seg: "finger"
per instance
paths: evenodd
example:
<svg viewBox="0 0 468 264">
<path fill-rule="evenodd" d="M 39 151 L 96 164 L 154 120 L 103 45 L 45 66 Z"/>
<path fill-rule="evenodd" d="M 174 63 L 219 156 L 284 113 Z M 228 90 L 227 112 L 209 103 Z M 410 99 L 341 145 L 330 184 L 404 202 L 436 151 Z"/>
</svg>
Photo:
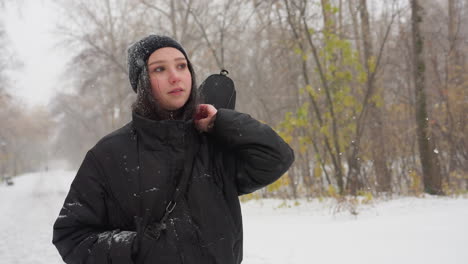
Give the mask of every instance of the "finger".
<svg viewBox="0 0 468 264">
<path fill-rule="evenodd" d="M 214 106 L 210 105 L 206 105 L 207 117 L 210 118 L 216 114 L 217 112 L 217 110 Z"/>
<path fill-rule="evenodd" d="M 208 117 L 208 109 L 207 105 L 202 104 L 198 106 L 197 109 L 194 119 L 197 120 L 199 120 Z"/>
<path fill-rule="evenodd" d="M 208 127 L 210 120 L 209 118 L 204 118 L 206 119 L 197 120 L 195 123 L 196 126 L 198 130 L 205 132 L 209 131 L 208 130 Z"/>
</svg>

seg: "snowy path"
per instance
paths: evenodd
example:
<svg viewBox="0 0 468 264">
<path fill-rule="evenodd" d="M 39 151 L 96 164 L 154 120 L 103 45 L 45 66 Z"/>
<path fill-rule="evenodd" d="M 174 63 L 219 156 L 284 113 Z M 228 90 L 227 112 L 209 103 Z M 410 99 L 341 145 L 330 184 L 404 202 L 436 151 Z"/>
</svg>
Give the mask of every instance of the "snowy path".
<svg viewBox="0 0 468 264">
<path fill-rule="evenodd" d="M 52 226 L 59 211 L 63 204 L 63 200 L 74 173 L 66 172 L 57 171 L 48 173 L 36 173 L 23 175 L 14 179 L 15 183 L 12 187 L 0 186 L 0 233 L 3 237 L 0 241 L 0 263 L 4 264 L 63 263 L 56 250 L 51 243 L 52 239 Z"/>
<path fill-rule="evenodd" d="M 468 264 L 468 199 L 428 198 L 424 199 L 402 198 L 362 208 L 357 217 L 344 213 L 332 215 L 332 204 L 315 202 L 304 203 L 297 207 L 287 208 L 278 208 L 281 201 L 250 202 L 243 205 L 244 231 L 244 264 L 251 264 L 336 264 L 396 263 L 405 264 L 430 264 L 434 263 L 461 264 Z M 0 241 L 0 264 L 54 264 L 63 262 L 51 242 L 53 225 L 74 174 L 73 172 L 55 171 L 53 172 L 28 174 L 15 178 L 15 185 L 10 187 L 0 185 L 0 233 L 3 237 Z"/>
</svg>

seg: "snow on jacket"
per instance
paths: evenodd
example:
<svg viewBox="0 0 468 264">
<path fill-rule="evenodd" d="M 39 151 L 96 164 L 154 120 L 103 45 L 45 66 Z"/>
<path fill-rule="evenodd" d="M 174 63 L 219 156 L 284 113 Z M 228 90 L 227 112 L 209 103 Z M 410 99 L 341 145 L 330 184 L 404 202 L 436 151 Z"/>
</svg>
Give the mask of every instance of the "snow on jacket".
<svg viewBox="0 0 468 264">
<path fill-rule="evenodd" d="M 247 115 L 231 110 L 219 109 L 212 133 L 197 133 L 192 121 L 179 121 L 175 120 L 155 121 L 144 118 L 134 113 L 132 122 L 101 139 L 87 154 L 72 184 L 59 215 L 54 225 L 53 242 L 66 263 L 135 263 L 135 257 L 142 263 L 172 264 L 179 263 L 208 263 L 236 264 L 241 263 L 243 238 L 241 210 L 238 196 L 252 192 L 273 182 L 286 172 L 294 160 L 293 151 L 272 129 Z M 168 218 L 166 228 L 157 240 L 144 240 L 149 253 L 143 257 L 132 251 L 136 237 L 135 217 L 149 217 L 150 221 L 158 221 L 162 217 L 178 183 L 188 158 L 193 159 L 193 168 L 186 192 Z M 191 158 L 185 153 L 196 146 Z"/>
</svg>

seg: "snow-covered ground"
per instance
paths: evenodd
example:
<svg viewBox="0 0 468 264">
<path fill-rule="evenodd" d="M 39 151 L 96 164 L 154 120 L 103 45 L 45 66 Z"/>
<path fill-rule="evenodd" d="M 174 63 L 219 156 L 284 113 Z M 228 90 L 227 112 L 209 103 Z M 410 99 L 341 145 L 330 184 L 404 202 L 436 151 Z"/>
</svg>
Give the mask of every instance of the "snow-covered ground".
<svg viewBox="0 0 468 264">
<path fill-rule="evenodd" d="M 244 264 L 306 264 L 315 263 L 364 264 L 369 263 L 430 264 L 434 263 L 461 264 L 468 264 L 468 199 L 427 197 L 423 199 L 411 198 L 403 198 L 380 202 L 358 208 L 357 217 L 345 211 L 334 213 L 336 206 L 332 201 L 321 202 L 317 201 L 307 202 L 303 201 L 300 205 L 288 207 L 280 200 L 251 201 L 243 205 L 244 229 Z M 48 264 L 63 263 L 51 241 L 52 227 L 75 172 L 58 171 L 27 174 L 16 178 L 13 186 L 0 185 L 0 264 L 22 264 Z"/>
</svg>

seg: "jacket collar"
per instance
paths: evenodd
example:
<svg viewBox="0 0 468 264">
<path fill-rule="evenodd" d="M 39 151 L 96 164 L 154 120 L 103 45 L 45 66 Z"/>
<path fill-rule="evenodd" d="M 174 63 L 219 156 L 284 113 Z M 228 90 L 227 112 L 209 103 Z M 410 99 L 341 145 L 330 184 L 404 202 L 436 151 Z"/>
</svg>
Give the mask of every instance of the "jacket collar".
<svg viewBox="0 0 468 264">
<path fill-rule="evenodd" d="M 187 133 L 196 132 L 192 120 L 187 121 L 177 120 L 163 120 L 157 121 L 146 118 L 134 112 L 132 114 L 132 120 L 133 126 L 136 131 L 137 135 L 141 140 L 144 146 L 153 150 L 158 149 L 166 145 L 183 146 Z"/>
</svg>

